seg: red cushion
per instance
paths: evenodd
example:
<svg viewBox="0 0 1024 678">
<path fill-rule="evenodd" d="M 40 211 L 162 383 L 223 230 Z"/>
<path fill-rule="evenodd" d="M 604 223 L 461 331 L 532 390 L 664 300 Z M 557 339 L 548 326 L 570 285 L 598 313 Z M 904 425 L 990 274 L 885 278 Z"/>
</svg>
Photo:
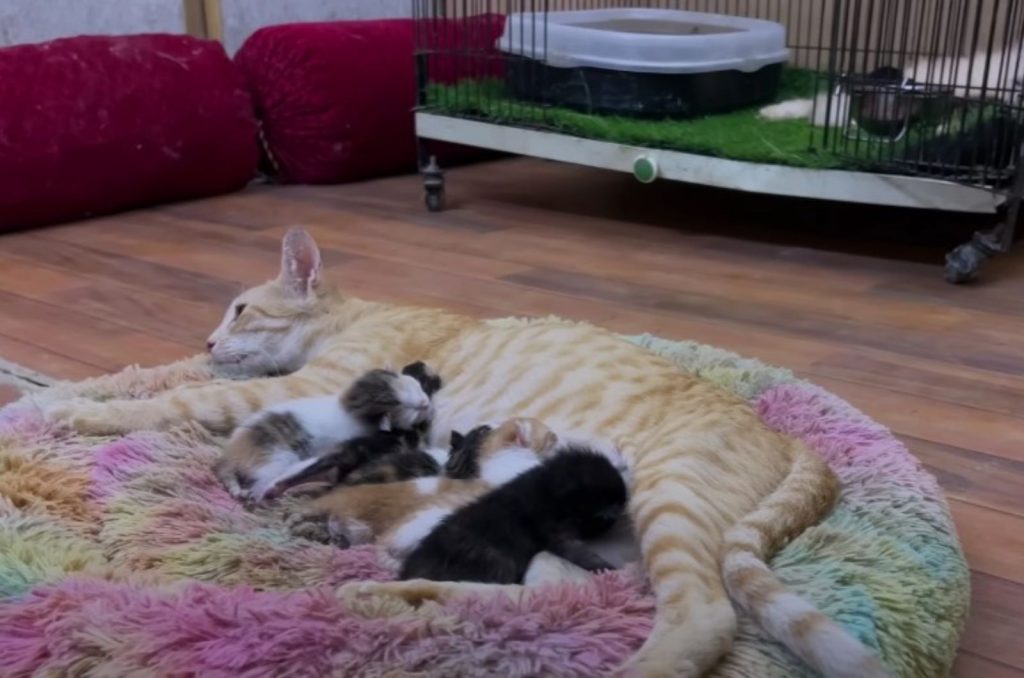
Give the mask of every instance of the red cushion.
<svg viewBox="0 0 1024 678">
<path fill-rule="evenodd" d="M 235 57 L 247 80 L 262 125 L 269 172 L 285 183 L 335 183 L 412 170 L 417 165 L 413 115 L 416 99 L 415 61 L 413 57 L 414 27 L 412 19 L 292 24 L 263 28 L 249 38 Z M 463 34 L 475 48 L 492 48 L 503 27 L 501 17 L 482 17 L 466 29 L 453 22 L 435 22 L 440 39 L 456 44 Z M 450 80 L 461 76 L 458 63 L 440 60 L 432 71 Z M 443 162 L 453 160 L 453 148 L 438 149 Z M 454 154 L 465 156 L 464 148 Z"/>
<path fill-rule="evenodd" d="M 207 196 L 241 188 L 255 175 L 259 156 L 257 126 L 243 81 L 219 43 L 172 35 L 144 35 L 124 37 L 80 37 L 0 49 L 0 230 L 57 222 L 162 202 Z"/>
</svg>

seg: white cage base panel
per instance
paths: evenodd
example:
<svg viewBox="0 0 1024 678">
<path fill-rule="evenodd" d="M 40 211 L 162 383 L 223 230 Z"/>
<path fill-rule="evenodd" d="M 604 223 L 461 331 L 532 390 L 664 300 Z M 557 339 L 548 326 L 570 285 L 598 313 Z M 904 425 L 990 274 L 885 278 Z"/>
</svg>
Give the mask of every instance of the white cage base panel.
<svg viewBox="0 0 1024 678">
<path fill-rule="evenodd" d="M 676 151 L 647 148 L 589 139 L 551 132 L 422 112 L 416 114 L 417 135 L 420 139 L 455 143 L 513 154 L 630 173 L 645 183 L 661 180 L 677 181 L 751 193 L 872 205 L 996 215 L 1006 201 L 1006 196 L 997 191 L 931 178 L 831 169 L 809 169 L 732 160 Z M 1009 247 L 1009 242 L 1004 242 L 1003 229 L 998 226 L 991 231 L 976 233 L 971 241 L 957 248 L 947 256 L 946 277 L 951 282 L 964 282 L 973 278 L 986 260 Z M 428 208 L 434 212 L 444 206 L 444 179 L 441 169 L 425 153 L 421 160 Z"/>
</svg>

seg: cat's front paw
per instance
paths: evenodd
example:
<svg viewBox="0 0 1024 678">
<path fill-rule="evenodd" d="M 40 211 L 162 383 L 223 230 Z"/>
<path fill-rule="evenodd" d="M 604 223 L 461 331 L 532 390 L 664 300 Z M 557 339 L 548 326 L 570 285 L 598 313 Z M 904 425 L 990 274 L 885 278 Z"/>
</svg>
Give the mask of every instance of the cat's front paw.
<svg viewBox="0 0 1024 678">
<path fill-rule="evenodd" d="M 128 423 L 126 418 L 118 416 L 109 404 L 81 398 L 51 403 L 44 406 L 43 413 L 45 418 L 52 423 L 68 426 L 78 432 L 87 435 L 111 435 L 129 432 Z"/>
</svg>

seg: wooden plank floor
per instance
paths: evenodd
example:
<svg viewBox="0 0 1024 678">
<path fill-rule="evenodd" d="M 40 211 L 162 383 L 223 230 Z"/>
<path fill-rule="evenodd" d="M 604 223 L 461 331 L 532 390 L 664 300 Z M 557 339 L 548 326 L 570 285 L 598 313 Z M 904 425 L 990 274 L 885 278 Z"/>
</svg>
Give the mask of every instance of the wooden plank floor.
<svg viewBox="0 0 1024 678">
<path fill-rule="evenodd" d="M 127 363 L 159 364 L 198 350 L 235 292 L 276 273 L 279 238 L 289 224 L 307 224 L 323 246 L 329 271 L 354 295 L 389 301 L 438 305 L 481 316 L 554 313 L 597 322 L 620 331 L 643 331 L 711 343 L 790 368 L 832 390 L 893 429 L 938 477 L 947 491 L 973 571 L 973 608 L 955 675 L 988 678 L 1024 676 L 1024 446 L 1024 246 L 990 266 L 981 285 L 954 288 L 941 281 L 943 251 L 967 237 L 965 222 L 934 215 L 756 198 L 667 184 L 642 187 L 624 176 L 527 160 L 510 160 L 459 169 L 449 172 L 449 211 L 432 216 L 422 209 L 418 178 L 404 177 L 342 187 L 257 187 L 236 195 L 0 237 L 0 357 L 53 376 L 76 379 L 117 369 Z"/>
</svg>

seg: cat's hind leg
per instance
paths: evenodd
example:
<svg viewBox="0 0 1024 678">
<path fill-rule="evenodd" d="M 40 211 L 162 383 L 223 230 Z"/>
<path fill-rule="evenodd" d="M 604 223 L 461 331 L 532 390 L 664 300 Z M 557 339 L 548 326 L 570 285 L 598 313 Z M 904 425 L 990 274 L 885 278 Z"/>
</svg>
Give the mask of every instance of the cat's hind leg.
<svg viewBox="0 0 1024 678">
<path fill-rule="evenodd" d="M 650 446 L 634 460 L 631 510 L 634 526 L 640 542 L 644 565 L 656 597 L 656 620 L 651 635 L 627 666 L 634 674 L 648 678 L 673 676 L 696 677 L 704 674 L 731 648 L 736 629 L 736 616 L 720 575 L 721 542 L 724 528 L 736 519 L 721 507 L 737 504 L 728 484 L 718 484 L 713 479 L 734 477 L 736 470 L 719 467 L 715 461 L 728 453 L 722 435 L 679 431 L 657 437 L 665 444 Z"/>
</svg>

